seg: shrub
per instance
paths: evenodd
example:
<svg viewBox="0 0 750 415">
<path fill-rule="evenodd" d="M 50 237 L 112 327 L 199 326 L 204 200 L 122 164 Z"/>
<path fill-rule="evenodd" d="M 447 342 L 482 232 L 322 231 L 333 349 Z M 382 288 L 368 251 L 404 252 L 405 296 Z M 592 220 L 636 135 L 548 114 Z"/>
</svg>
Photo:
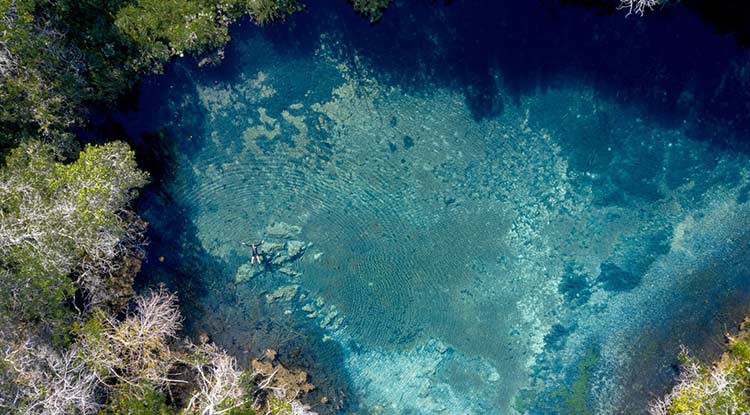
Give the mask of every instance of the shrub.
<svg viewBox="0 0 750 415">
<path fill-rule="evenodd" d="M 360 13 L 370 18 L 370 22 L 375 22 L 379 20 L 382 16 L 385 10 L 391 2 L 391 0 L 350 0 L 355 10 Z"/>
<path fill-rule="evenodd" d="M 238 368 L 235 359 L 213 345 L 208 344 L 197 346 L 191 346 L 190 352 L 183 357 L 182 361 L 194 370 L 197 374 L 197 384 L 185 410 L 185 414 L 215 414 L 230 413 L 238 415 L 252 410 L 253 399 L 251 393 L 251 386 L 249 376 Z"/>
<path fill-rule="evenodd" d="M 96 400 L 97 376 L 77 358 L 78 352 L 74 349 L 60 353 L 44 345 L 38 345 L 28 340 L 21 344 L 3 345 L 2 360 L 8 368 L 7 375 L 14 385 L 15 393 L 12 404 L 5 408 L 25 415 L 68 414 L 76 413 L 85 414 L 92 413 L 100 407 Z"/>
<path fill-rule="evenodd" d="M 175 356 L 169 346 L 170 341 L 174 339 L 181 326 L 180 322 L 181 318 L 175 296 L 162 289 L 134 299 L 135 306 L 121 322 L 101 311 L 95 312 L 78 331 L 79 340 L 80 358 L 106 383 L 130 385 L 131 395 L 143 397 L 146 393 L 140 393 L 138 384 L 161 387 L 170 382 L 169 371 L 175 361 Z"/>
</svg>

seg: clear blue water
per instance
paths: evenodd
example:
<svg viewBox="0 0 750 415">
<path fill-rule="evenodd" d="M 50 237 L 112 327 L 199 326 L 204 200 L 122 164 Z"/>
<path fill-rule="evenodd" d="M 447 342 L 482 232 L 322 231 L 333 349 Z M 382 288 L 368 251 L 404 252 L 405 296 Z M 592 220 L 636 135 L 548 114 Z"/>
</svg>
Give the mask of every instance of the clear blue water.
<svg viewBox="0 0 750 415">
<path fill-rule="evenodd" d="M 284 25 L 261 30 L 249 26 L 238 28 L 222 67 L 198 70 L 192 62 L 177 62 L 166 75 L 148 80 L 142 88 L 139 111 L 119 116 L 127 131 L 142 138 L 140 153 L 158 179 L 142 196 L 141 211 L 151 225 L 150 259 L 144 271 L 146 284 L 164 280 L 181 294 L 189 332 L 208 331 L 214 340 L 244 359 L 274 347 L 284 363 L 307 370 L 318 389 L 308 400 L 331 399 L 314 407 L 322 413 L 399 414 L 638 413 L 670 384 L 679 344 L 687 344 L 700 356 L 714 356 L 722 331 L 750 305 L 750 203 L 750 159 L 738 143 L 742 119 L 702 102 L 712 93 L 729 102 L 735 96 L 717 89 L 721 77 L 742 52 L 688 15 L 657 18 L 650 23 L 547 5 L 520 5 L 485 13 L 459 2 L 451 6 L 396 6 L 379 26 L 370 27 L 338 3 L 300 14 Z M 686 38 L 705 51 L 711 65 L 690 61 L 672 49 Z M 249 243 L 255 241 L 268 254 L 265 266 L 251 265 Z M 281 254 L 272 266 L 276 252 L 290 252 L 294 244 L 305 246 L 303 254 Z M 531 21 L 547 26 L 547 32 L 528 27 Z M 678 68 L 673 77 L 655 75 Z M 651 38 L 651 51 L 639 46 Z"/>
</svg>

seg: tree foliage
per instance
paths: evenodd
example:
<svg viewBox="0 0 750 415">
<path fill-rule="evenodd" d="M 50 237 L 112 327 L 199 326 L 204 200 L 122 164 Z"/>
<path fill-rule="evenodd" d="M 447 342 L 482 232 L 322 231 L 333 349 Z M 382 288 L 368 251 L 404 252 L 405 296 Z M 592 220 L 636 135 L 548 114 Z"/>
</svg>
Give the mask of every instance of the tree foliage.
<svg viewBox="0 0 750 415">
<path fill-rule="evenodd" d="M 220 55 L 220 49 L 229 39 L 228 25 L 246 14 L 259 24 L 282 18 L 300 9 L 301 4 L 293 0 L 0 0 L 0 150 L 6 151 L 22 141 L 38 137 L 66 149 L 73 138 L 68 129 L 86 119 L 85 108 L 89 102 L 112 101 L 133 85 L 141 74 L 162 70 L 162 65 L 172 58 L 189 54 L 197 55 L 212 51 Z"/>
<path fill-rule="evenodd" d="M 136 394 L 131 392 L 131 388 L 126 386 L 113 390 L 111 396 L 109 403 L 98 413 L 101 415 L 173 415 L 177 413 L 174 409 L 167 404 L 167 400 L 165 394 L 160 390 L 150 385 L 135 385 L 141 391 L 141 395 Z"/>
<path fill-rule="evenodd" d="M 76 161 L 66 164 L 58 160 L 51 146 L 40 142 L 27 142 L 12 151 L 6 160 L 6 166 L 0 172 L 0 293 L 0 308 L 4 315 L 29 320 L 53 317 L 64 311 L 63 302 L 73 294 L 77 286 L 82 287 L 93 303 L 100 303 L 110 296 L 107 280 L 115 275 L 120 265 L 119 260 L 130 254 L 138 254 L 144 228 L 127 213 L 127 205 L 135 195 L 135 189 L 145 184 L 147 176 L 137 168 L 133 153 L 123 142 L 114 142 L 99 146 L 88 146 Z"/>
<path fill-rule="evenodd" d="M 711 366 L 707 366 L 689 355 L 684 348 L 681 354 L 682 368 L 677 384 L 669 394 L 651 404 L 649 411 L 651 415 L 696 415 L 717 414 L 738 415 L 750 413 L 750 338 L 744 326 L 743 331 L 737 338 L 729 337 L 729 348 L 720 361 Z"/>
<path fill-rule="evenodd" d="M 40 136 L 51 141 L 62 141 L 71 138 L 66 129 L 80 119 L 73 106 L 68 104 L 72 101 L 77 101 L 84 84 L 82 76 L 81 58 L 76 49 L 67 47 L 65 36 L 42 11 L 35 0 L 0 0 L 0 87 L 0 146 L 7 149 L 22 140 Z"/>
<path fill-rule="evenodd" d="M 173 57 L 188 54 L 199 54 L 207 51 L 220 50 L 229 40 L 229 25 L 242 15 L 247 14 L 255 21 L 262 24 L 275 19 L 280 19 L 300 9 L 301 5 L 295 0 L 225 0 L 221 1 L 205 0 L 136 0 L 118 11 L 115 24 L 136 46 L 140 53 L 133 57 L 132 65 L 137 70 L 159 70 L 163 64 Z"/>
<path fill-rule="evenodd" d="M 371 22 L 375 22 L 380 19 L 392 0 L 349 0 L 356 11 L 369 18 Z"/>
</svg>

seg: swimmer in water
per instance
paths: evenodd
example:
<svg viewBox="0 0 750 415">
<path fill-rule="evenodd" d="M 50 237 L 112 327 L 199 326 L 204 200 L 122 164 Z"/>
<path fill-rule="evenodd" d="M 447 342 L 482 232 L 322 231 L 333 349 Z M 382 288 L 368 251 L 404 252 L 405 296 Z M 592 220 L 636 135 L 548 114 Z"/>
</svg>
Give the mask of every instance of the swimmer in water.
<svg viewBox="0 0 750 415">
<path fill-rule="evenodd" d="M 253 259 L 256 260 L 257 260 L 258 264 L 261 264 L 261 258 L 259 255 L 256 244 L 254 242 L 251 246 L 252 250 L 251 264 L 253 264 Z"/>
<path fill-rule="evenodd" d="M 258 264 L 261 264 L 261 258 L 259 254 L 257 249 L 257 245 L 255 243 L 251 243 L 251 247 L 252 251 L 251 256 L 251 265 L 255 263 L 257 261 Z M 248 245 L 244 242 L 242 242 L 243 247 Z"/>
</svg>

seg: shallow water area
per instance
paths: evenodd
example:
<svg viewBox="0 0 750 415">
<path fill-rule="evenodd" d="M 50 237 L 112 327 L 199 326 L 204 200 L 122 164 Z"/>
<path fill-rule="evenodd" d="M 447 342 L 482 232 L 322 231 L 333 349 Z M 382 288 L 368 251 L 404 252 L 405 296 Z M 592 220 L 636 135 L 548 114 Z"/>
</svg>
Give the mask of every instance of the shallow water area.
<svg viewBox="0 0 750 415">
<path fill-rule="evenodd" d="M 155 236 L 147 272 L 194 296 L 188 303 L 188 329 L 210 331 L 216 341 L 238 354 L 253 357 L 267 347 L 279 348 L 287 364 L 304 366 L 329 403 L 314 406 L 320 412 L 401 414 L 610 413 L 644 410 L 647 400 L 675 374 L 670 367 L 681 343 L 698 348 L 722 330 L 716 316 L 739 314 L 732 307 L 750 299 L 750 261 L 744 253 L 750 237 L 750 206 L 748 202 L 750 163 L 746 155 L 688 136 L 682 127 L 666 128 L 637 109 L 601 96 L 586 82 L 571 80 L 524 95 L 480 117 L 462 92 L 440 84 L 411 89 L 376 76 L 377 69 L 333 33 L 314 31 L 299 54 L 278 48 L 273 32 L 251 31 L 236 39 L 228 53 L 231 66 L 199 71 L 186 61 L 175 64 L 170 75 L 145 85 L 143 101 L 160 104 L 133 117 L 130 124 L 164 128 L 158 143 L 171 160 L 160 184 L 143 197 L 142 208 Z M 264 264 L 251 263 L 252 243 L 256 243 Z"/>
</svg>

